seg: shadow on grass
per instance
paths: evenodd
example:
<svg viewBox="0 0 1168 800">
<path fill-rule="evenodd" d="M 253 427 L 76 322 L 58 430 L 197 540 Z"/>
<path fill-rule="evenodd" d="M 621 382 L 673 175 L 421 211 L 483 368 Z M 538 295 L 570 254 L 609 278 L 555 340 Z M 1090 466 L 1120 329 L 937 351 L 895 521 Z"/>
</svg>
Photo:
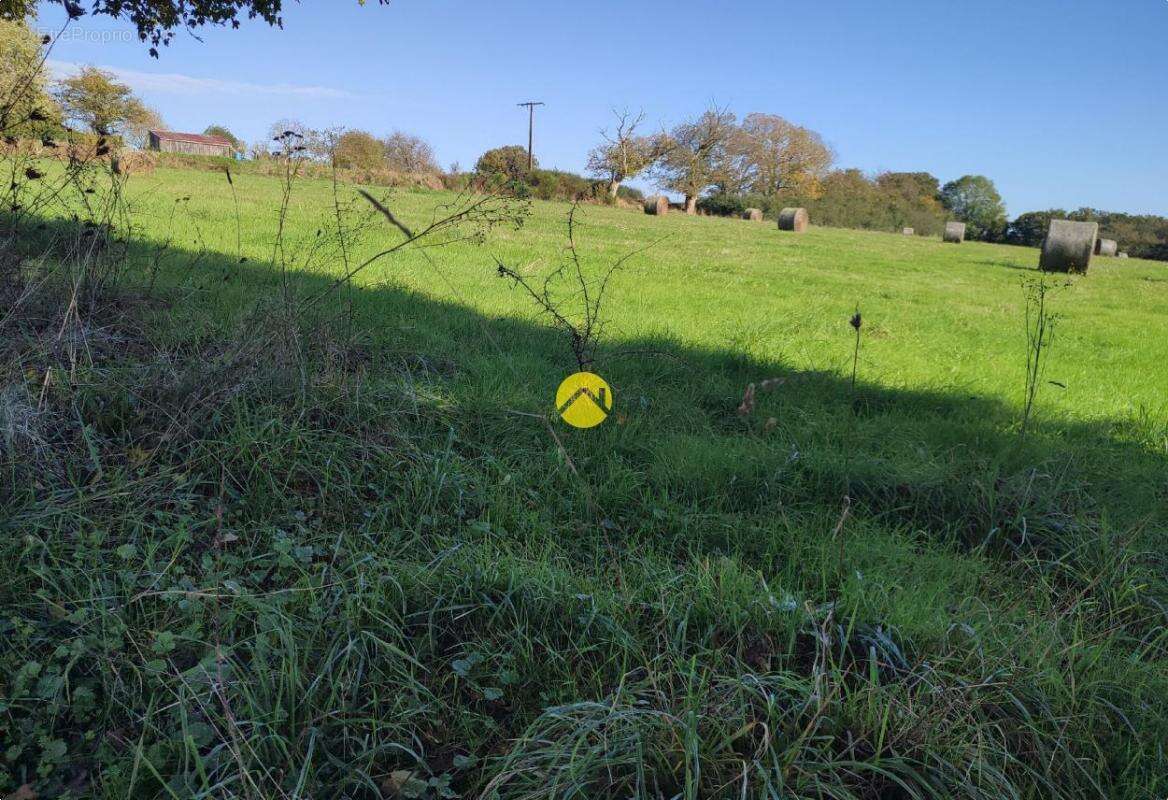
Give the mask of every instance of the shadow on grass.
<svg viewBox="0 0 1168 800">
<path fill-rule="evenodd" d="M 1003 268 L 1019 271 L 1038 273 L 1037 259 L 1032 266 L 1024 266 L 1012 263 L 1007 261 L 994 259 L 979 259 L 971 263 L 987 266 Z M 1035 250 L 1036 258 L 1039 251 Z"/>
<path fill-rule="evenodd" d="M 1058 554 L 1096 532 L 1101 521 L 1159 534 L 1164 523 L 1168 457 L 1153 444 L 1163 433 L 1154 423 L 1123 420 L 1084 423 L 1040 415 L 1025 441 L 1016 434 L 1018 410 L 993 398 L 929 389 L 903 390 L 861 382 L 853 393 L 846 376 L 763 362 L 730 349 L 701 348 L 661 339 L 611 341 L 600 348 L 595 368 L 612 384 L 616 401 L 613 415 L 601 428 L 577 432 L 554 420 L 554 427 L 590 497 L 618 525 L 654 528 L 655 522 L 638 518 L 654 495 L 702 510 L 734 514 L 768 514 L 794 509 L 834 512 L 846 501 L 881 523 L 918 529 L 962 546 L 1025 546 Z M 428 384 L 429 399 L 480 453 L 527 458 L 538 452 L 535 470 L 555 462 L 559 446 L 538 415 L 554 416 L 551 402 L 558 383 L 575 368 L 564 336 L 535 320 L 489 317 L 464 305 L 390 284 L 332 291 L 318 309 L 336 331 L 349 303 L 366 380 Z M 192 253 L 171 248 L 160 263 L 156 242 L 128 242 L 128 285 L 145 282 L 150 265 L 162 264 L 152 291 L 175 302 L 154 324 L 160 336 L 189 357 L 230 332 L 230 323 L 262 305 L 273 313 L 283 305 L 284 284 L 275 266 L 211 252 Z M 293 303 L 329 290 L 336 277 L 295 271 L 289 283 Z M 771 381 L 748 416 L 737 412 L 747 385 Z M 40 244 L 75 235 L 69 222 L 39 225 Z M 483 271 L 493 271 L 484 251 Z"/>
<path fill-rule="evenodd" d="M 111 711 L 93 723 L 77 721 L 42 698 L 11 704 L 18 722 L 56 731 L 76 750 L 73 781 L 131 774 L 143 751 L 159 786 L 212 794 L 234 760 L 209 758 L 211 778 L 185 766 L 191 742 L 214 754 L 241 718 L 255 746 L 245 749 L 239 773 L 265 775 L 269 764 L 300 763 L 297 788 L 357 786 L 351 796 L 385 796 L 373 780 L 418 769 L 445 776 L 466 752 L 482 758 L 482 770 L 456 776 L 475 797 L 492 774 L 519 774 L 509 764 L 535 758 L 527 772 L 540 782 L 579 755 L 595 758 L 596 787 L 612 781 L 614 750 L 554 744 L 573 740 L 539 726 L 564 717 L 560 703 L 605 713 L 597 725 L 608 739 L 619 718 L 647 708 L 656 721 L 691 715 L 727 728 L 700 733 L 646 728 L 644 743 L 685 741 L 688 755 L 664 752 L 649 773 L 677 780 L 677 765 L 695 757 L 686 736 L 709 743 L 698 772 L 723 789 L 745 772 L 734 752 L 718 773 L 722 747 L 753 728 L 835 753 L 840 730 L 859 730 L 857 741 L 906 741 L 907 764 L 937 761 L 912 735 L 933 725 L 955 742 L 1004 729 L 1009 749 L 1036 766 L 1019 785 L 1056 785 L 1098 760 L 1070 753 L 1065 742 L 1088 741 L 1068 720 L 1115 746 L 1140 739 L 1099 712 L 1085 718 L 1082 694 L 1096 687 L 1058 637 L 1032 643 L 1051 684 L 1074 685 L 1063 705 L 1048 703 L 1045 686 L 996 667 L 1016 656 L 1013 647 L 989 645 L 986 672 L 960 634 L 909 640 L 923 661 L 919 676 L 880 623 L 880 603 L 903 609 L 901 620 L 971 598 L 994 609 L 982 633 L 1010 632 L 1019 619 L 978 583 L 978 558 L 956 558 L 951 570 L 930 572 L 947 545 L 1043 549 L 1063 557 L 1098 535 L 1106 521 L 1162 523 L 1165 456 L 1151 447 L 1152 434 L 1131 422 L 1083 424 L 1041 417 L 1026 441 L 1015 435 L 1016 410 L 991 398 L 863 383 L 853 393 L 846 377 L 762 362 L 729 348 L 697 348 L 659 339 L 612 342 L 599 352 L 596 367 L 616 391 L 614 415 L 602 427 L 576 432 L 549 414 L 558 381 L 574 369 L 563 336 L 534 321 L 494 317 L 394 285 L 340 290 L 310 318 L 287 319 L 285 301 L 323 292 L 332 276 L 295 273 L 286 287 L 273 265 L 128 243 L 131 271 L 99 308 L 82 311 L 95 367 L 59 393 L 79 427 L 73 465 L 26 490 L 7 538 L 14 578 L 0 590 L 2 604 L 18 608 L 13 661 L 68 661 L 60 673 L 98 686 Z M 692 677 L 700 670 L 747 684 L 744 671 L 789 670 L 797 685 L 740 708 L 805 708 L 823 736 L 802 719 L 753 723 L 736 705 L 689 707 L 680 698 L 713 696 Z M 880 747 L 810 762 L 818 774 L 840 774 L 837 765 L 872 762 L 874 777 L 844 775 L 864 791 L 839 796 L 895 796 L 883 778 L 897 753 Z M 864 689 L 857 701 L 875 710 L 858 722 L 823 702 L 823 676 Z M 848 502 L 854 518 L 894 534 L 866 539 L 850 530 L 847 552 L 830 530 Z M 49 346 L 18 360 L 22 373 L 61 357 Z M 137 742 L 97 761 L 85 741 Z M 953 776 L 978 774 L 981 754 L 955 756 Z M 908 541 L 907 569 L 887 565 L 896 534 Z M 173 717 L 150 718 L 155 697 L 181 698 Z M 164 302 L 139 302 L 152 263 L 163 267 L 151 293 Z M 750 383 L 760 386 L 751 415 L 736 412 Z M 940 772 L 917 795 L 962 779 Z M 196 731 L 185 708 L 206 695 Z M 963 611 L 941 622 L 972 630 Z M 80 628 L 115 632 L 83 643 Z M 621 698 L 642 682 L 649 700 Z M 234 359 L 242 340 L 264 345 Z M 27 773 L 39 763 L 36 750 L 22 756 Z M 143 654 L 121 642 L 157 642 Z M 646 770 L 639 743 L 631 771 Z"/>
</svg>

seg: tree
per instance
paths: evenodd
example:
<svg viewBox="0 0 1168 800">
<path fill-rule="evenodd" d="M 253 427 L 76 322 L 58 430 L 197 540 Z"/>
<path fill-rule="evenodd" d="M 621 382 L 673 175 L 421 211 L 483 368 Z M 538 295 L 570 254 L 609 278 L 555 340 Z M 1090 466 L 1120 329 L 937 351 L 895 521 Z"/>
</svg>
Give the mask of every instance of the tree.
<svg viewBox="0 0 1168 800">
<path fill-rule="evenodd" d="M 990 241 L 999 241 L 1004 237 L 1006 228 L 1006 212 L 1004 204 L 993 183 L 988 177 L 977 175 L 967 175 L 944 185 L 941 191 L 941 202 L 959 220 L 966 223 L 968 227 L 967 234 L 969 238 Z"/>
<path fill-rule="evenodd" d="M 920 235 L 931 235 L 940 233 L 944 228 L 945 212 L 940 201 L 940 181 L 928 172 L 884 172 L 876 177 L 875 184 L 890 209 L 892 231 L 910 226 Z"/>
<path fill-rule="evenodd" d="M 273 123 L 269 126 L 268 135 L 269 140 L 274 141 L 287 137 L 288 134 L 292 134 L 296 137 L 307 138 L 314 133 L 304 123 L 297 119 L 291 118 L 282 118 Z"/>
<path fill-rule="evenodd" d="M 1008 243 L 1022 246 L 1035 247 L 1040 247 L 1047 233 L 1052 219 L 1065 219 L 1069 216 L 1065 210 L 1053 210 L 1023 213 L 1009 224 L 1005 238 Z"/>
<path fill-rule="evenodd" d="M 733 131 L 728 145 L 735 172 L 733 182 L 744 190 L 769 197 L 786 190 L 812 195 L 832 164 L 833 154 L 818 134 L 776 115 L 753 113 L 744 118 L 741 126 Z"/>
<path fill-rule="evenodd" d="M 1135 215 L 1090 208 L 1080 208 L 1073 211 L 1057 209 L 1024 213 L 1010 223 L 1006 237 L 1009 243 L 1036 247 L 1041 246 L 1052 219 L 1066 219 L 1099 223 L 1100 237 L 1116 240 L 1120 245 L 1120 249 L 1137 258 L 1168 260 L 1168 218 L 1152 215 Z"/>
<path fill-rule="evenodd" d="M 283 118 L 270 125 L 268 138 L 271 143 L 270 148 L 265 151 L 271 155 L 285 158 L 293 156 L 300 158 L 327 159 L 332 153 L 332 137 L 310 128 L 299 120 L 288 118 Z M 261 150 L 253 147 L 258 155 Z"/>
<path fill-rule="evenodd" d="M 218 124 L 211 124 L 202 133 L 207 136 L 213 136 L 231 141 L 234 151 L 242 153 L 246 149 L 245 143 L 233 134 L 226 126 Z"/>
<path fill-rule="evenodd" d="M 830 172 L 822 181 L 817 198 L 783 195 L 789 205 L 805 205 L 817 223 L 827 226 L 855 228 L 873 230 L 892 230 L 894 224 L 887 199 L 878 186 L 858 169 L 847 169 Z"/>
<path fill-rule="evenodd" d="M 333 156 L 338 167 L 368 170 L 384 167 L 385 162 L 385 150 L 382 142 L 368 132 L 357 130 L 350 130 L 342 133 L 336 138 Z"/>
<path fill-rule="evenodd" d="M 884 172 L 876 176 L 876 183 L 883 191 L 901 198 L 910 203 L 933 208 L 939 212 L 942 208 L 940 201 L 940 181 L 928 172 Z"/>
<path fill-rule="evenodd" d="M 400 173 L 421 174 L 436 174 L 441 172 L 432 147 L 419 137 L 399 131 L 395 131 L 383 141 L 386 163 L 390 169 Z"/>
<path fill-rule="evenodd" d="M 702 114 L 698 119 L 680 124 L 671 133 L 667 151 L 654 167 L 655 178 L 664 188 L 685 195 L 685 212 L 694 215 L 698 198 L 710 187 L 717 185 L 724 191 L 733 191 L 737 187 L 730 187 L 734 174 L 727 147 L 735 130 L 735 114 L 725 109 L 711 108 Z"/>
<path fill-rule="evenodd" d="M 0 134 L 7 136 L 38 136 L 57 126 L 60 120 L 60 110 L 46 91 L 43 68 L 42 40 L 22 20 L 14 22 L 0 20 Z"/>
<path fill-rule="evenodd" d="M 650 136 L 637 135 L 637 129 L 644 120 L 643 112 L 633 116 L 627 109 L 622 112 L 613 111 L 617 119 L 617 125 L 612 135 L 602 129 L 601 134 L 605 141 L 590 152 L 586 168 L 592 175 L 606 179 L 608 183 L 607 190 L 610 197 L 616 197 L 623 182 L 636 176 L 648 168 L 664 155 L 669 146 L 668 139 L 664 135 Z"/>
<path fill-rule="evenodd" d="M 157 57 L 157 47 L 170 43 L 176 30 L 187 30 L 210 24 L 239 27 L 239 18 L 246 14 L 248 18 L 260 18 L 271 25 L 282 27 L 281 0 L 93 0 L 91 8 L 87 11 L 80 0 L 49 0 L 64 7 L 70 19 L 79 19 L 87 13 L 105 15 L 128 20 L 136 27 L 140 40 L 151 43 L 150 54 Z M 0 0 L 0 20 L 19 21 L 35 15 L 38 0 Z"/>
<path fill-rule="evenodd" d="M 505 180 L 522 181 L 528 171 L 528 155 L 526 147 L 515 145 L 491 149 L 485 152 L 477 161 L 475 171 L 484 176 L 502 176 Z M 534 162 L 533 167 L 538 167 L 538 162 Z"/>
<path fill-rule="evenodd" d="M 145 149 L 149 141 L 149 131 L 154 130 L 166 130 L 167 126 L 159 111 L 151 107 L 143 105 L 140 111 L 135 117 L 124 124 L 121 132 L 126 144 L 136 149 Z"/>
<path fill-rule="evenodd" d="M 129 87 L 118 82 L 113 74 L 93 67 L 84 67 L 80 72 L 61 81 L 54 93 L 56 98 L 68 120 L 102 136 L 126 133 L 130 126 L 150 123 L 152 113 L 133 93 Z"/>
</svg>

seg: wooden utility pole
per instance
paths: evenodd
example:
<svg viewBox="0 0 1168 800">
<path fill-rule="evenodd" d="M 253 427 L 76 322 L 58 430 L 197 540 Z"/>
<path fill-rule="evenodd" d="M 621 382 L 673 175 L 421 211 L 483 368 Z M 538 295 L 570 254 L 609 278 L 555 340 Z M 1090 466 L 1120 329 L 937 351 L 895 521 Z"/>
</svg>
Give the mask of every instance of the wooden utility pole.
<svg viewBox="0 0 1168 800">
<path fill-rule="evenodd" d="M 516 104 L 521 107 L 527 107 L 529 110 L 529 133 L 528 156 L 528 173 L 532 171 L 534 162 L 533 155 L 533 138 L 534 116 L 534 108 L 537 106 L 542 106 L 546 103 L 535 101 L 527 101 Z"/>
</svg>

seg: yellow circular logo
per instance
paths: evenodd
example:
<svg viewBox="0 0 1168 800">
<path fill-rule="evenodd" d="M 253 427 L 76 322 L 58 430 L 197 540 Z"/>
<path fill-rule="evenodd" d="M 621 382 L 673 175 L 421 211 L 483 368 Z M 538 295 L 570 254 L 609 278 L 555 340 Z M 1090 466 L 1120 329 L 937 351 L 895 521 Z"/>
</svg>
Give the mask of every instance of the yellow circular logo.
<svg viewBox="0 0 1168 800">
<path fill-rule="evenodd" d="M 588 372 L 578 372 L 566 378 L 558 388 L 555 401 L 558 413 L 568 424 L 578 428 L 591 428 L 603 422 L 611 411 L 613 400 L 612 391 L 608 384 L 599 376 Z"/>
</svg>

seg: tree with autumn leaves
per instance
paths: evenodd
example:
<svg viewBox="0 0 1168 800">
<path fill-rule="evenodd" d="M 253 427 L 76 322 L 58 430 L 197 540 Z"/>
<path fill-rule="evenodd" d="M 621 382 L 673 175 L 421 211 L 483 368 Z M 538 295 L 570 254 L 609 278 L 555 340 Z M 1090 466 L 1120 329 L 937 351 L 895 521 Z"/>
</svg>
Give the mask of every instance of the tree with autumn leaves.
<svg viewBox="0 0 1168 800">
<path fill-rule="evenodd" d="M 814 193 L 833 162 L 835 156 L 817 132 L 793 123 L 778 115 L 751 113 L 731 133 L 727 148 L 729 155 L 732 187 L 740 192 L 772 197 L 784 191 L 806 193 Z"/>
<path fill-rule="evenodd" d="M 661 187 L 684 196 L 686 213 L 695 213 L 699 197 L 712 190 L 720 194 L 750 193 L 772 198 L 783 191 L 813 192 L 830 167 L 834 156 L 819 134 L 773 114 L 751 113 L 739 124 L 735 115 L 725 108 L 711 107 L 697 118 L 680 123 L 669 132 L 646 137 L 637 133 L 644 116 L 620 113 L 615 133 L 601 133 L 606 140 L 590 153 L 589 171 L 608 180 L 609 194 L 614 195 L 622 182 L 647 171 Z"/>
</svg>

